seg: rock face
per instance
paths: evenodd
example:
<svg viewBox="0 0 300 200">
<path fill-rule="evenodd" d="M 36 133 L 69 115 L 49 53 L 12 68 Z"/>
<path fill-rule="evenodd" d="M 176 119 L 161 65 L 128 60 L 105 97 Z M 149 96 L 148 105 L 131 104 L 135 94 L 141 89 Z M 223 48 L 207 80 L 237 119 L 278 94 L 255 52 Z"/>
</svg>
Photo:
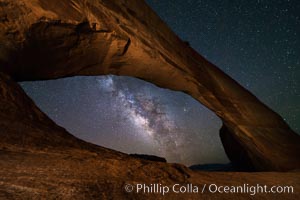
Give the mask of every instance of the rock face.
<svg viewBox="0 0 300 200">
<path fill-rule="evenodd" d="M 206 60 L 184 42 L 180 40 L 142 0 L 45 0 L 0 0 L 0 70 L 10 75 L 17 81 L 51 79 L 79 75 L 99 75 L 110 74 L 132 76 L 151 82 L 161 87 L 184 92 L 190 95 L 216 113 L 223 121 L 223 127 L 221 131 L 221 137 L 226 152 L 233 163 L 247 170 L 266 171 L 283 171 L 300 168 L 300 137 L 290 129 L 280 116 L 261 103 L 258 99 L 211 63 Z"/>
<path fill-rule="evenodd" d="M 76 138 L 67 133 L 64 129 L 59 127 L 53 122 L 43 113 L 36 107 L 32 100 L 28 98 L 26 94 L 17 83 L 12 80 L 6 75 L 0 72 L 0 138 L 1 136 L 0 143 L 2 148 L 6 148 L 8 149 L 12 147 L 21 149 L 32 148 L 37 148 L 46 149 L 52 146 L 60 147 L 74 145 L 73 142 L 78 140 Z"/>
</svg>

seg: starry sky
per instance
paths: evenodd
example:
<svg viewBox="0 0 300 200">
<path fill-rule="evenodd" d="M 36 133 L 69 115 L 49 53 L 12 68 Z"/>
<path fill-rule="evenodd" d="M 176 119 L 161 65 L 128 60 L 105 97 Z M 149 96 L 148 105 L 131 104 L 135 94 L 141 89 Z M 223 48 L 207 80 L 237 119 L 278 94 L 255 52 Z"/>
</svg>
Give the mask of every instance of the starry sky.
<svg viewBox="0 0 300 200">
<path fill-rule="evenodd" d="M 149 83 L 130 77 L 111 76 L 77 77 L 46 81 L 30 82 L 22 82 L 21 85 L 43 111 L 47 113 L 53 120 L 76 136 L 90 142 L 127 153 L 151 154 L 164 157 L 170 162 L 176 162 L 188 165 L 211 163 L 225 163 L 229 162 L 225 154 L 219 138 L 219 130 L 222 122 L 212 112 L 190 97 L 182 93 L 159 88 Z M 300 125 L 300 99 L 299 88 L 300 66 L 300 2 L 296 0 L 242 0 L 238 1 L 218 0 L 147 0 L 147 2 L 181 39 L 189 42 L 192 47 L 244 86 L 266 104 L 281 115 L 294 130 L 299 133 Z"/>
</svg>

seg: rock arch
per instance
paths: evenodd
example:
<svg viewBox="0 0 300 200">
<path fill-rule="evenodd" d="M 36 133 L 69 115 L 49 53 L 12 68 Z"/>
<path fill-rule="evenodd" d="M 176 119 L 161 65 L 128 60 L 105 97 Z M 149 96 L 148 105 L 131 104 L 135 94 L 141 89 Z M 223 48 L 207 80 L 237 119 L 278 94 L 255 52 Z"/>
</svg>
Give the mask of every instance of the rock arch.
<svg viewBox="0 0 300 200">
<path fill-rule="evenodd" d="M 156 14 L 141 0 L 128 1 L 124 0 L 71 0 L 37 0 L 33 1 L 25 0 L 16 1 L 5 0 L 0 3 L 1 10 L 0 23 L 0 70 L 10 75 L 17 81 L 51 79 L 80 75 L 104 75 L 108 74 L 132 76 L 148 81 L 162 87 L 187 93 L 217 114 L 224 121 L 220 134 L 226 152 L 231 161 L 242 169 L 264 171 L 275 170 L 282 171 L 300 168 L 300 136 L 293 132 L 280 116 L 259 101 L 256 97 L 211 63 L 206 60 L 185 43 L 178 38 Z"/>
</svg>

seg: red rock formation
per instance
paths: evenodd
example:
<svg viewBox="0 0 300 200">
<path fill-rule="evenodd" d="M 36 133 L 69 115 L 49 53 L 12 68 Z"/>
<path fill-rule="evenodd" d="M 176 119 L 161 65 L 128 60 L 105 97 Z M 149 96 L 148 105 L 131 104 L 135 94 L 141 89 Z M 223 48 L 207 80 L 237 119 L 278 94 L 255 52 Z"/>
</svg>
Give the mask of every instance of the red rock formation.
<svg viewBox="0 0 300 200">
<path fill-rule="evenodd" d="M 51 79 L 79 75 L 98 75 L 109 74 L 133 76 L 153 83 L 161 87 L 185 92 L 206 106 L 218 115 L 224 121 L 221 136 L 226 152 L 233 162 L 249 170 L 273 170 L 284 171 L 300 167 L 299 155 L 300 149 L 300 137 L 290 129 L 280 116 L 263 104 L 257 98 L 220 70 L 201 56 L 177 37 L 143 1 L 139 0 L 126 1 L 122 0 L 54 0 L 50 1 L 46 0 L 1 0 L 0 5 L 0 70 L 5 72 L 18 81 L 30 80 Z M 242 165 L 246 162 L 249 166 Z"/>
</svg>

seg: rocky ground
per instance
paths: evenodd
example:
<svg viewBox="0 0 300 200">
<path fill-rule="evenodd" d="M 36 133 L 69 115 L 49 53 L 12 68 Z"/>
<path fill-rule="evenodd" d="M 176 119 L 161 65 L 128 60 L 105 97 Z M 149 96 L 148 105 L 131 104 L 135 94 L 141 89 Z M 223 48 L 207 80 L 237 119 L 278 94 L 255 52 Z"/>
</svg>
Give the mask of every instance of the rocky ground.
<svg viewBox="0 0 300 200">
<path fill-rule="evenodd" d="M 134 158 L 109 150 L 100 148 L 96 151 L 90 151 L 75 149 L 67 149 L 63 151 L 58 151 L 54 149 L 45 151 L 19 150 L 14 150 L 2 149 L 0 152 L 0 199 L 112 199 L 224 199 L 299 199 L 300 177 L 300 172 L 279 173 L 271 172 L 252 173 L 232 172 L 194 172 L 182 165 L 142 160 Z M 253 196 L 249 194 L 227 194 L 209 193 L 208 188 L 202 194 L 202 188 L 204 184 L 214 184 L 227 186 L 249 184 L 250 186 L 259 184 L 271 186 L 275 185 L 286 186 L 294 186 L 294 194 L 257 194 Z M 178 194 L 171 192 L 164 195 L 151 193 L 147 194 L 134 192 L 126 192 L 125 187 L 127 183 L 133 185 L 138 184 L 160 184 L 171 187 L 176 183 L 185 186 L 191 183 L 199 188 L 198 193 L 187 193 Z"/>
</svg>

